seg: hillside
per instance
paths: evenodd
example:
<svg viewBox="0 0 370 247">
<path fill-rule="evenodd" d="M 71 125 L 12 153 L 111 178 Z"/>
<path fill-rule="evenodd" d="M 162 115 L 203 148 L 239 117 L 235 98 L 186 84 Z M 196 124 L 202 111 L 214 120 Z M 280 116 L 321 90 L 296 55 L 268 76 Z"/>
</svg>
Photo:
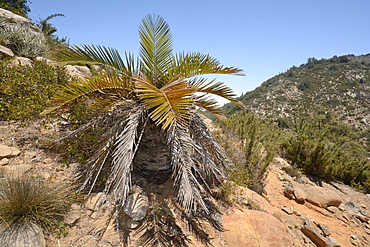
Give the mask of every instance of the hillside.
<svg viewBox="0 0 370 247">
<path fill-rule="evenodd" d="M 266 81 L 258 88 L 241 96 L 240 100 L 248 106 L 246 107 L 260 116 L 270 116 L 276 118 L 281 118 L 290 117 L 294 115 L 305 116 L 315 113 L 331 114 L 337 120 L 362 128 L 367 128 L 370 122 L 370 114 L 369 110 L 370 102 L 370 54 L 359 56 L 349 55 L 318 60 L 314 58 L 309 58 L 307 63 L 303 64 L 298 67 L 294 66 L 289 69 L 284 73 L 277 75 Z M 237 107 L 231 104 L 226 104 L 224 107 L 226 113 L 232 113 L 236 111 Z"/>
</svg>

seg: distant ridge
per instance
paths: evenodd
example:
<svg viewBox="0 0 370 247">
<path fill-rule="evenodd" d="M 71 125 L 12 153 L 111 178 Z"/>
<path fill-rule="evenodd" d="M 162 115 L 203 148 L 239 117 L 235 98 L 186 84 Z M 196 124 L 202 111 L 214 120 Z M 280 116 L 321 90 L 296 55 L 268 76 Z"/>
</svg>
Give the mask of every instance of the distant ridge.
<svg viewBox="0 0 370 247">
<path fill-rule="evenodd" d="M 248 109 L 260 116 L 278 118 L 292 117 L 293 115 L 302 116 L 306 116 L 314 114 L 331 114 L 335 119 L 355 126 L 363 129 L 369 127 L 370 123 L 370 54 L 360 56 L 348 55 L 318 60 L 315 58 L 309 58 L 307 63 L 303 64 L 298 67 L 294 66 L 289 69 L 285 72 L 275 76 L 266 81 L 256 89 L 241 96 L 240 100 L 245 103 Z M 232 104 L 226 104 L 224 107 L 226 114 L 233 114 L 239 108 Z"/>
</svg>

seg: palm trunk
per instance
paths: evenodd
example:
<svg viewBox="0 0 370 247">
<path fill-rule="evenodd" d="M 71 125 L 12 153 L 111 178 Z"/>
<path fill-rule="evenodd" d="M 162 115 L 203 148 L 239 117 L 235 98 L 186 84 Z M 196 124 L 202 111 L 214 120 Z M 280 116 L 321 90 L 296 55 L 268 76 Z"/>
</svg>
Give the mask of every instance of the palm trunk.
<svg viewBox="0 0 370 247">
<path fill-rule="evenodd" d="M 171 166 L 171 162 L 170 151 L 166 143 L 166 132 L 149 120 L 149 121 L 145 128 L 144 134 L 141 141 L 136 155 L 134 159 L 134 172 L 135 172 L 147 180 L 147 181 L 159 184 L 166 182 L 171 175 L 172 171 Z"/>
</svg>

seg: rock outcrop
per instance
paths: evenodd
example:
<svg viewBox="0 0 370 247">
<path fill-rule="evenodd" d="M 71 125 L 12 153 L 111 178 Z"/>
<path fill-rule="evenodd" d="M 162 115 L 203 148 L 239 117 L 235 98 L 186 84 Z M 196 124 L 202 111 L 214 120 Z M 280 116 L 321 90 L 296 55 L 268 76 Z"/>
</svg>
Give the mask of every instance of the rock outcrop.
<svg viewBox="0 0 370 247">
<path fill-rule="evenodd" d="M 223 216 L 222 221 L 225 229 L 224 236 L 228 246 L 241 246 L 256 247 L 263 246 L 286 247 L 292 247 L 293 243 L 292 238 L 283 223 L 280 222 L 277 218 L 270 214 L 261 211 L 251 210 L 240 211 L 233 208 L 230 212 Z"/>
<path fill-rule="evenodd" d="M 26 18 L 13 13 L 10 11 L 0 8 L 0 17 L 2 17 L 6 19 L 9 23 L 16 24 L 22 24 L 28 26 L 33 33 L 40 36 L 40 37 L 44 38 L 44 36 L 42 32 L 39 27 L 30 20 Z"/>
</svg>

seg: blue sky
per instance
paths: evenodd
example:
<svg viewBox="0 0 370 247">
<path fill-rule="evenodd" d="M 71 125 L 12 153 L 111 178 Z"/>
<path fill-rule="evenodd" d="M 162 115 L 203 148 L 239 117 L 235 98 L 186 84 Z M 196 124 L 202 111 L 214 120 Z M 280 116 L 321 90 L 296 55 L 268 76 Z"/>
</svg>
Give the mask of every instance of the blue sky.
<svg viewBox="0 0 370 247">
<path fill-rule="evenodd" d="M 121 52 L 128 51 L 138 54 L 139 45 L 138 28 L 141 19 L 149 13 L 161 15 L 170 25 L 174 41 L 174 52 L 199 52 L 212 55 L 221 61 L 223 65 L 242 68 L 247 76 L 242 77 L 228 76 L 217 76 L 216 78 L 226 83 L 238 95 L 254 89 L 263 82 L 280 72 L 284 72 L 293 65 L 297 66 L 306 62 L 308 57 L 314 57 L 318 59 L 350 54 L 360 55 L 370 53 L 370 0 L 364 0 L 202 0 L 111 0 L 107 1 L 99 0 L 32 0 L 30 5 L 31 11 L 28 16 L 34 20 L 58 13 L 62 13 L 66 17 L 57 17 L 51 20 L 58 30 L 57 36 L 69 38 L 71 44 L 97 44 L 115 48 Z"/>
</svg>

